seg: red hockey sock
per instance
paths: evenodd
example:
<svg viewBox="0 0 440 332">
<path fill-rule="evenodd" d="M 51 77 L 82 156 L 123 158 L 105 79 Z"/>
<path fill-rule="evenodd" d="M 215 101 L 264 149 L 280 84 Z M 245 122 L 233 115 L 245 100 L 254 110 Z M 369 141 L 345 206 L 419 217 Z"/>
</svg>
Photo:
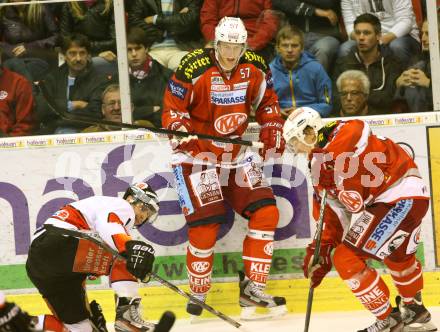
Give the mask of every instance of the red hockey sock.
<svg viewBox="0 0 440 332">
<path fill-rule="evenodd" d="M 404 303 L 409 303 L 413 302 L 415 297 L 417 293 L 423 289 L 423 277 L 422 268 L 420 262 L 416 259 L 414 255 L 407 260 L 403 262 L 394 262 L 388 259 L 385 259 L 385 263 L 389 269 L 392 278 L 394 283 L 400 294 Z"/>
<path fill-rule="evenodd" d="M 354 294 L 364 306 L 367 309 L 379 319 L 385 319 L 391 312 L 392 308 L 389 299 L 390 292 L 387 286 L 383 280 L 374 269 L 367 268 L 359 274 L 346 281 Z"/>
<path fill-rule="evenodd" d="M 278 221 L 279 214 L 278 209 L 274 206 L 270 205 L 259 209 L 253 213 L 249 222 L 249 231 L 243 243 L 243 260 L 245 273 L 248 278 L 257 283 L 266 284 L 270 270 L 272 259 L 274 234 Z"/>
<path fill-rule="evenodd" d="M 333 257 L 334 265 L 340 276 L 347 284 L 353 293 L 367 309 L 379 319 L 385 319 L 391 312 L 392 308 L 389 301 L 389 290 L 383 280 L 374 269 L 368 268 L 365 263 L 364 257 L 343 244 L 339 244 L 335 250 Z"/>
<path fill-rule="evenodd" d="M 190 228 L 188 232 L 189 240 L 189 244 L 187 250 L 186 262 L 190 288 L 193 293 L 198 294 L 204 294 L 208 292 L 211 287 L 211 276 L 213 267 L 214 251 L 214 247 L 219 226 L 218 224 L 209 224 Z"/>
</svg>

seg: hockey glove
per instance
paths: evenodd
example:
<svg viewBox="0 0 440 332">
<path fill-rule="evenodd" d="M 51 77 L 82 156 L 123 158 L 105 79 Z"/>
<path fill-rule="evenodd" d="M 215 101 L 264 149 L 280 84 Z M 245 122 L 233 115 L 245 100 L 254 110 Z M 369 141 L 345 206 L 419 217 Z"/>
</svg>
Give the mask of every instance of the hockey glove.
<svg viewBox="0 0 440 332">
<path fill-rule="evenodd" d="M 278 157 L 284 152 L 285 146 L 285 141 L 283 137 L 283 126 L 284 120 L 280 119 L 275 119 L 263 124 L 260 130 L 259 140 L 264 144 L 263 148 L 259 150 L 259 153 L 263 159 L 273 158 Z"/>
<path fill-rule="evenodd" d="M 312 167 L 312 179 L 320 179 L 315 182 L 314 180 L 314 185 L 316 184 L 323 189 L 330 191 L 336 188 L 335 180 L 335 176 L 334 161 L 329 153 L 324 149 L 316 148 L 311 151 L 314 161 Z M 314 168 L 315 162 L 319 169 Z"/>
<path fill-rule="evenodd" d="M 171 145 L 173 151 L 181 151 L 192 152 L 196 148 L 197 144 L 197 136 L 191 135 L 186 137 L 182 137 L 172 136 L 170 141 Z M 193 132 L 192 126 L 189 120 L 185 119 L 180 119 L 180 120 L 173 122 L 169 127 L 170 130 L 185 132 L 189 132 L 189 133 Z"/>
<path fill-rule="evenodd" d="M 35 324 L 32 320 L 31 316 L 21 310 L 16 304 L 10 302 L 6 302 L 0 306 L 0 332 L 35 332 Z"/>
<path fill-rule="evenodd" d="M 306 249 L 306 254 L 304 258 L 303 266 L 302 266 L 305 278 L 311 278 L 311 287 L 313 288 L 317 287 L 325 276 L 332 268 L 331 253 L 333 249 L 333 244 L 321 244 L 318 263 L 314 266 L 312 266 L 312 262 L 315 249 L 315 242 L 313 241 Z"/>
<path fill-rule="evenodd" d="M 155 252 L 152 246 L 142 241 L 131 240 L 126 242 L 126 267 L 129 272 L 138 279 L 144 280 L 148 274 L 152 271 L 155 255 L 154 257 Z"/>
</svg>

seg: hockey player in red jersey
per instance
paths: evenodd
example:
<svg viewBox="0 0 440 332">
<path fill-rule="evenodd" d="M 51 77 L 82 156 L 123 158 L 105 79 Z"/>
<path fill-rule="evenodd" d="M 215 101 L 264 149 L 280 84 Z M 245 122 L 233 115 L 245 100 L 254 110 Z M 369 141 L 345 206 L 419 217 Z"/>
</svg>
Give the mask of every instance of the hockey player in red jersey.
<svg viewBox="0 0 440 332">
<path fill-rule="evenodd" d="M 153 222 L 158 214 L 159 206 L 158 197 L 148 184 L 141 182 L 130 186 L 127 190 L 123 198 L 99 196 L 94 196 L 68 204 L 56 212 L 53 216 L 46 220 L 43 226 L 36 231 L 30 247 L 26 265 L 28 276 L 47 302 L 54 315 L 40 319 L 38 328 L 58 332 L 64 331 L 79 332 L 106 331 L 105 321 L 98 305 L 94 302 L 89 306 L 84 286 L 87 276 L 109 275 L 112 289 L 116 292 L 116 307 L 115 332 L 153 332 L 156 326 L 142 319 L 139 308 L 141 298 L 138 293 L 138 279 L 143 280 L 152 270 L 154 259 L 154 249 L 148 244 L 142 241 L 133 240 L 129 233 L 133 228 L 138 227 L 147 222 Z M 70 229 L 90 232 L 98 236 L 106 244 L 126 257 L 126 261 L 113 258 L 112 254 L 88 240 L 62 235 L 62 229 Z"/>
<path fill-rule="evenodd" d="M 430 314 L 422 303 L 421 294 L 423 283 L 422 267 L 415 255 L 419 241 L 421 224 L 429 204 L 429 194 L 415 163 L 405 150 L 389 139 L 373 135 L 367 123 L 360 120 L 332 121 L 324 125 L 318 113 L 310 108 L 304 107 L 296 110 L 289 116 L 284 126 L 284 135 L 288 147 L 296 153 L 308 153 L 314 190 L 314 218 L 318 218 L 319 206 L 323 190 L 327 190 L 327 202 L 324 213 L 324 226 L 320 251 L 320 263 L 315 266 L 311 266 L 315 243 L 311 242 L 307 248 L 303 267 L 305 276 L 311 278 L 311 287 L 317 287 L 332 267 L 332 251 L 335 269 L 360 301 L 377 318 L 374 324 L 358 332 L 438 331 L 432 323 Z M 376 270 L 365 264 L 368 258 L 379 260 L 385 264 L 400 295 L 397 299 L 399 310 L 391 308 L 389 297 L 389 289 Z"/>
<path fill-rule="evenodd" d="M 220 225 L 226 221 L 225 201 L 238 213 L 249 220 L 248 231 L 243 243 L 244 273 L 240 273 L 240 304 L 243 308 L 242 318 L 251 318 L 257 306 L 269 308 L 270 314 L 277 314 L 285 311 L 285 298 L 272 296 L 264 292 L 271 264 L 274 235 L 277 226 L 279 214 L 272 190 L 264 179 L 260 166 L 260 172 L 254 172 L 252 164 L 261 164 L 261 158 L 254 152 L 241 150 L 240 146 L 208 140 L 197 140 L 195 136 L 172 140 L 173 156 L 173 170 L 176 180 L 179 200 L 188 225 L 187 271 L 192 294 L 204 302 L 210 287 L 216 238 Z M 263 58 L 251 51 L 246 50 L 247 33 L 242 21 L 234 17 L 224 17 L 215 29 L 214 49 L 196 49 L 183 58 L 180 65 L 170 80 L 164 96 L 163 127 L 168 129 L 231 138 L 240 138 L 247 128 L 252 110 L 260 127 L 260 141 L 265 145 L 259 152 L 262 158 L 280 156 L 284 150 L 284 140 L 282 136 L 283 121 L 281 117 L 277 98 L 272 86 L 271 74 Z M 189 302 L 186 310 L 193 315 L 200 315 L 203 309 L 196 304 Z"/>
</svg>

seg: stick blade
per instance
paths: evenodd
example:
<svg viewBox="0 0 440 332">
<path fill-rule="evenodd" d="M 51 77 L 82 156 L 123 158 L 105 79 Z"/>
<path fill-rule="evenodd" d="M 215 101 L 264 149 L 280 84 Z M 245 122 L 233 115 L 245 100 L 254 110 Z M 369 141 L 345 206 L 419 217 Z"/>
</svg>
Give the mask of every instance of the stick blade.
<svg viewBox="0 0 440 332">
<path fill-rule="evenodd" d="M 159 321 L 154 330 L 154 332 L 169 332 L 174 324 L 176 317 L 174 313 L 170 311 L 165 311 L 161 317 Z"/>
</svg>

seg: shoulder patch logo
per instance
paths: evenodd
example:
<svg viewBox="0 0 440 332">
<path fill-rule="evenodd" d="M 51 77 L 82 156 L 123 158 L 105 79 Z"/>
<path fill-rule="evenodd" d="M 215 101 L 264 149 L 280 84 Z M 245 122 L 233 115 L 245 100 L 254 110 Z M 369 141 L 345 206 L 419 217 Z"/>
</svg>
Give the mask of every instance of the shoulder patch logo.
<svg viewBox="0 0 440 332">
<path fill-rule="evenodd" d="M 217 132 L 221 134 L 226 135 L 232 133 L 237 129 L 244 123 L 245 123 L 248 117 L 247 114 L 243 113 L 230 113 L 232 114 L 227 114 L 220 117 L 215 121 L 214 126 Z"/>
<path fill-rule="evenodd" d="M 354 191 L 341 191 L 338 196 L 339 201 L 344 204 L 348 211 L 354 213 L 359 212 L 363 206 L 363 200 L 361 196 L 358 192 Z"/>
<path fill-rule="evenodd" d="M 184 100 L 185 97 L 188 89 L 184 87 L 179 83 L 175 81 L 172 79 L 170 79 L 168 83 L 168 87 L 172 95 L 176 96 L 177 97 L 182 100 Z"/>
</svg>

